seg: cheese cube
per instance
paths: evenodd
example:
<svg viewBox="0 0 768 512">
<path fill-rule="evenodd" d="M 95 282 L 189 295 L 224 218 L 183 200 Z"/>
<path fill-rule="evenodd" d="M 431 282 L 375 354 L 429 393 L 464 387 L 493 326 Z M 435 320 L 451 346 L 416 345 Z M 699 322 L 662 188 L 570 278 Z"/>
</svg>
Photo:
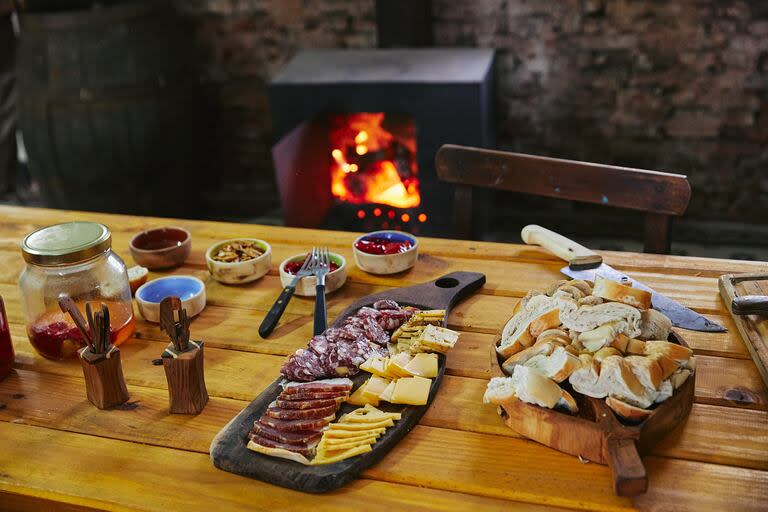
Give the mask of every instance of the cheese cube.
<svg viewBox="0 0 768 512">
<path fill-rule="evenodd" d="M 389 380 L 376 375 L 373 375 L 368 381 L 362 393 L 362 398 L 373 401 L 379 399 L 380 393 L 384 391 L 389 383 Z"/>
<path fill-rule="evenodd" d="M 421 334 L 419 341 L 425 344 L 433 344 L 441 346 L 446 346 L 453 347 L 458 340 L 459 336 L 459 333 L 446 328 L 434 326 L 435 325 L 428 325 Z"/>
<path fill-rule="evenodd" d="M 418 376 L 428 378 L 435 378 L 438 374 L 438 359 L 437 354 L 431 353 L 419 353 L 414 356 L 409 363 L 405 366 L 404 370 L 413 376 Z"/>
<path fill-rule="evenodd" d="M 402 378 L 397 380 L 392 397 L 391 403 L 414 405 L 426 405 L 428 400 L 432 381 L 426 378 L 415 376 L 417 377 Z"/>
</svg>

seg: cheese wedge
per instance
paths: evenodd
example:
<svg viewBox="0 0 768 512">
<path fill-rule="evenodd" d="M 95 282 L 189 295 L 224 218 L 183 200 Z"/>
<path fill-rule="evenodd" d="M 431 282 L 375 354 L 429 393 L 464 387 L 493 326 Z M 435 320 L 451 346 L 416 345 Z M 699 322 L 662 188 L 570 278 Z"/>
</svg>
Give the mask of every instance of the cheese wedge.
<svg viewBox="0 0 768 512">
<path fill-rule="evenodd" d="M 392 380 L 387 387 L 379 396 L 380 400 L 390 402 L 392 401 L 392 395 L 394 391 L 396 383 L 396 380 Z M 378 405 L 377 403 L 372 405 Z"/>
<path fill-rule="evenodd" d="M 347 399 L 347 403 L 354 405 L 363 406 L 369 404 L 376 406 L 380 403 L 378 398 L 372 398 L 363 395 L 366 387 L 370 379 L 369 379 L 364 383 Z"/>
<path fill-rule="evenodd" d="M 387 367 L 387 372 L 398 377 L 407 377 L 411 375 L 405 370 L 405 366 L 411 361 L 412 357 L 406 352 L 402 352 L 390 358 Z"/>
<path fill-rule="evenodd" d="M 431 353 L 418 353 L 413 357 L 405 367 L 404 370 L 412 376 L 418 376 L 426 378 L 435 378 L 438 374 L 438 359 L 437 354 Z"/>
<path fill-rule="evenodd" d="M 390 382 L 391 381 L 377 375 L 373 375 L 369 380 L 364 389 L 361 395 L 364 399 L 371 401 L 378 401 L 379 399 L 380 393 L 384 391 Z"/>
<path fill-rule="evenodd" d="M 340 439 L 351 439 L 365 437 L 372 435 L 381 436 L 386 430 L 386 428 L 372 428 L 374 429 L 355 431 L 357 430 L 343 430 L 329 429 L 323 432 L 324 437 Z"/>
<path fill-rule="evenodd" d="M 394 425 L 394 421 L 390 418 L 382 419 L 376 422 L 368 423 L 333 423 L 328 426 L 328 430 L 362 431 L 380 428 L 390 427 Z"/>
<path fill-rule="evenodd" d="M 411 377 L 407 378 L 402 378 L 397 380 L 393 394 L 391 403 L 395 403 L 413 405 L 426 405 L 428 400 L 432 381 L 429 379 L 421 377 Z"/>
<path fill-rule="evenodd" d="M 331 451 L 320 453 L 311 461 L 310 465 L 320 465 L 334 463 L 358 455 L 368 452 L 372 450 L 371 446 L 366 444 L 343 450 Z"/>
</svg>

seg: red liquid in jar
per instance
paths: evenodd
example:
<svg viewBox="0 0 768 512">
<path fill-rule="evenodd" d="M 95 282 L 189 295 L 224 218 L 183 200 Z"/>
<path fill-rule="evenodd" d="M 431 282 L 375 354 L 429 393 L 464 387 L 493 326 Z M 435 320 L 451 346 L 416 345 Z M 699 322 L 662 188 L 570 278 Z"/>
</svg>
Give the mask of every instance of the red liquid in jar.
<svg viewBox="0 0 768 512">
<path fill-rule="evenodd" d="M 2 297 L 0 297 L 0 380 L 10 373 L 14 360 L 14 351 L 11 339 L 10 331 Z"/>
<path fill-rule="evenodd" d="M 395 254 L 398 253 L 405 252 L 412 247 L 412 243 L 409 241 L 404 241 L 390 240 L 383 238 L 372 237 L 359 240 L 355 245 L 357 249 L 368 254 L 381 255 Z"/>
<path fill-rule="evenodd" d="M 287 273 L 294 275 L 298 273 L 302 266 L 306 258 L 304 259 L 289 262 L 285 264 L 284 269 Z M 330 262 L 330 273 L 338 269 L 339 265 L 332 260 Z"/>
<path fill-rule="evenodd" d="M 86 345 L 82 335 L 69 316 L 58 309 L 47 311 L 38 317 L 32 325 L 28 327 L 27 333 L 32 346 L 43 356 L 50 359 L 60 359 L 74 356 L 78 349 Z M 94 301 L 91 307 L 98 307 L 102 302 L 106 304 L 110 311 L 110 338 L 113 345 L 118 346 L 126 340 L 134 333 L 135 323 L 132 313 L 132 308 L 130 304 L 107 301 Z M 78 302 L 77 305 L 85 319 L 85 302 Z"/>
</svg>

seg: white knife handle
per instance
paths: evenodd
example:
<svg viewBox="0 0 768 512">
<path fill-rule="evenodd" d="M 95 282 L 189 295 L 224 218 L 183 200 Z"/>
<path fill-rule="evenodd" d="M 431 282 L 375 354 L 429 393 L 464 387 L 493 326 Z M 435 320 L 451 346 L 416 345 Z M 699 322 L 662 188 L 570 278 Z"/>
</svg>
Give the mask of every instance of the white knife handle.
<svg viewBox="0 0 768 512">
<path fill-rule="evenodd" d="M 538 245 L 549 251 L 560 258 L 568 262 L 570 267 L 574 269 L 583 269 L 597 267 L 602 263 L 602 257 L 589 249 L 559 234 L 537 225 L 526 225 L 521 232 L 521 236 L 525 244 Z"/>
</svg>

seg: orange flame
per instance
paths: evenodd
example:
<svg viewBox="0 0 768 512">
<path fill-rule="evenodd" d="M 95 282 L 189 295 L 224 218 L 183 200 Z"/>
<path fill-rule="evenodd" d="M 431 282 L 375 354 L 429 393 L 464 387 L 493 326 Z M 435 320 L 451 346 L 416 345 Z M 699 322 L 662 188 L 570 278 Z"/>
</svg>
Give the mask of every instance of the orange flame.
<svg viewBox="0 0 768 512">
<path fill-rule="evenodd" d="M 393 160 L 387 158 L 388 150 L 397 137 L 381 126 L 384 119 L 384 113 L 359 113 L 349 115 L 337 116 L 334 120 L 336 126 L 331 131 L 331 193 L 338 199 L 355 204 L 375 203 L 388 205 L 399 208 L 413 208 L 420 204 L 419 182 L 416 176 L 415 155 L 415 138 L 404 140 L 397 139 L 398 143 L 409 151 L 413 161 L 408 169 L 409 173 L 407 177 L 402 177 Z"/>
</svg>

